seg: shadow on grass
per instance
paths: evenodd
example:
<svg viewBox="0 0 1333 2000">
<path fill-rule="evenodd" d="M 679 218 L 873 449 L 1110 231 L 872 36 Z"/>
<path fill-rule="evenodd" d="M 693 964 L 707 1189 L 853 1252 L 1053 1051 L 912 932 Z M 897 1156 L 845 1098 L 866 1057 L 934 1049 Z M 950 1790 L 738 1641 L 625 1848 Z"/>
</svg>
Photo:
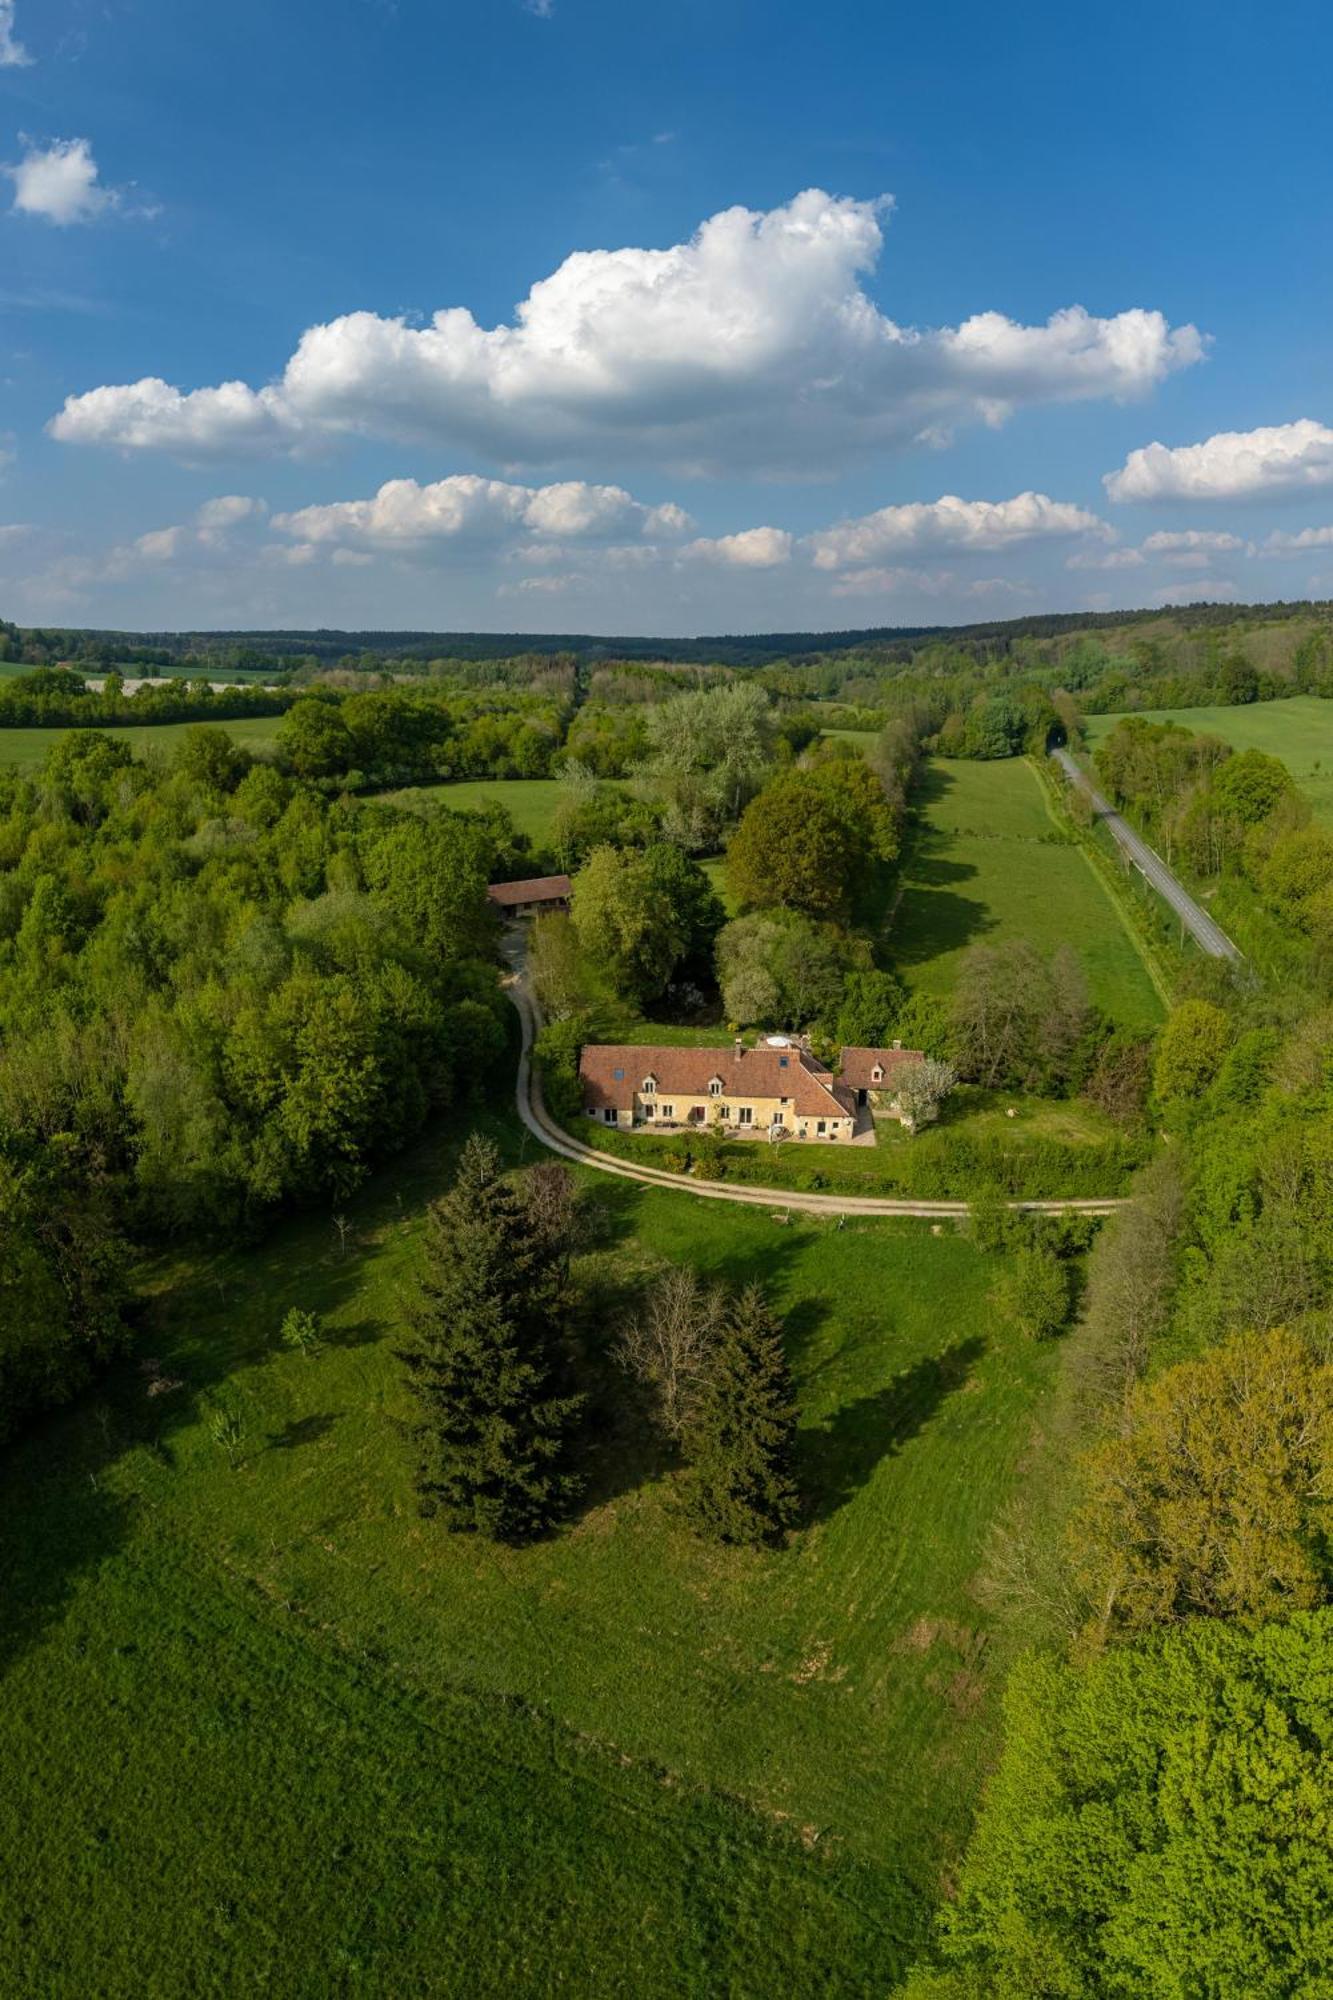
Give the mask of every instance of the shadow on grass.
<svg viewBox="0 0 1333 2000">
<path fill-rule="evenodd" d="M 885 1388 L 843 1406 L 827 1424 L 797 1433 L 797 1472 L 808 1524 L 829 1518 L 854 1497 L 883 1459 L 896 1453 L 928 1425 L 946 1398 L 960 1389 L 985 1351 L 985 1342 L 977 1337 L 955 1343 L 939 1355 L 926 1358 L 901 1371 Z"/>
<path fill-rule="evenodd" d="M 265 1448 L 269 1450 L 293 1450 L 307 1444 L 318 1442 L 331 1431 L 342 1412 L 312 1414 L 291 1420 L 282 1430 L 268 1434 Z"/>
</svg>

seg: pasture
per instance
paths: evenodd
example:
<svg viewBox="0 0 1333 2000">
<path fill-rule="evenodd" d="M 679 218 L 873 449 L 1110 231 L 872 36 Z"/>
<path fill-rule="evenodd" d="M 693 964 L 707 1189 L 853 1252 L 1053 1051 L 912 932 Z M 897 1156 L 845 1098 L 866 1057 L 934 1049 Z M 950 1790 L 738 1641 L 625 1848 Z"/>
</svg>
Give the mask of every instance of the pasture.
<svg viewBox="0 0 1333 2000">
<path fill-rule="evenodd" d="M 28 771 L 39 768 L 55 743 L 69 731 L 56 728 L 19 728 L 0 728 L 0 765 L 17 766 Z M 105 733 L 128 744 L 136 758 L 155 752 L 169 754 L 188 729 L 199 724 L 176 722 L 106 727 Z M 281 719 L 280 715 L 228 719 L 209 726 L 223 727 L 236 742 L 258 753 L 272 748 Z"/>
<path fill-rule="evenodd" d="M 1238 750 L 1257 749 L 1282 760 L 1309 801 L 1316 820 L 1333 827 L 1333 703 L 1314 696 L 1299 696 L 1284 700 L 1242 705 L 1142 711 L 1145 722 L 1174 722 L 1193 733 L 1217 735 Z M 1084 719 L 1089 744 L 1094 750 L 1124 717 L 1119 715 L 1094 715 Z"/>
<path fill-rule="evenodd" d="M 1035 1413 L 1060 1365 L 1060 1349 L 1023 1341 L 989 1302 L 996 1266 L 963 1237 L 908 1223 L 793 1221 L 601 1181 L 599 1239 L 580 1261 L 588 1291 L 583 1368 L 594 1393 L 593 1481 L 578 1519 L 542 1544 L 515 1552 L 448 1535 L 416 1512 L 399 1425 L 407 1410 L 393 1348 L 427 1197 L 441 1184 L 460 1135 L 436 1136 L 347 1209 L 347 1249 L 326 1215 L 288 1223 L 262 1246 L 155 1268 L 139 1351 L 83 1402 L 10 1451 L 0 1482 L 5 1722 L 0 1734 L 0 1837 L 11 1860 L 0 1916 L 0 1955 L 18 1992 L 611 1992 L 887 1992 L 908 1959 L 958 1852 L 994 1744 L 996 1688 L 1012 1641 L 973 1592 L 990 1527 L 1020 1482 Z M 678 1475 L 637 1419 L 606 1353 L 609 1331 L 663 1258 L 735 1281 L 761 1276 L 783 1313 L 800 1397 L 804 1527 L 776 1554 L 718 1550 L 691 1537 L 672 1504 Z M 293 1304 L 324 1315 L 328 1344 L 312 1357 L 281 1350 L 277 1327 Z M 218 1407 L 238 1415 L 244 1435 L 234 1465 L 209 1432 Z M 514 1157 L 527 1142 L 505 1118 L 490 1123 Z"/>
<path fill-rule="evenodd" d="M 1063 943 L 1073 947 L 1083 964 L 1094 1001 L 1124 1025 L 1154 1025 L 1162 1016 L 1161 1004 L 1146 967 L 1112 897 L 1079 847 L 1060 833 L 1048 811 L 1039 779 L 1025 758 L 987 762 L 935 759 L 928 765 L 915 797 L 917 819 L 903 859 L 900 895 L 886 941 L 891 962 L 912 988 L 946 996 L 955 985 L 962 956 L 970 945 L 1023 937 L 1047 956 Z"/>
<path fill-rule="evenodd" d="M 554 812 L 566 789 L 558 779 L 461 780 L 410 788 L 380 796 L 393 805 L 415 807 L 425 804 L 438 804 L 459 812 L 499 804 L 509 813 L 518 832 L 528 836 L 536 850 L 548 844 Z"/>
</svg>

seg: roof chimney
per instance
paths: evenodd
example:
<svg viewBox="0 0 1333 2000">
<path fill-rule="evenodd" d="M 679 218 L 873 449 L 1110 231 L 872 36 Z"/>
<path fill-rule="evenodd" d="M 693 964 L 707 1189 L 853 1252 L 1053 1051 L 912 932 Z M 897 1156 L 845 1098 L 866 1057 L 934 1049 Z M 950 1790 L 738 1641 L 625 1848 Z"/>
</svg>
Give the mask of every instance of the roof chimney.
<svg viewBox="0 0 1333 2000">
<path fill-rule="evenodd" d="M 902 1046 L 902 1042 L 900 1038 L 895 1038 L 893 1041 L 892 1046 L 894 1050 L 901 1050 Z"/>
<path fill-rule="evenodd" d="M 743 1037 L 739 1034 L 735 1037 L 734 1044 L 734 1058 L 739 1061 L 745 1052 Z"/>
</svg>

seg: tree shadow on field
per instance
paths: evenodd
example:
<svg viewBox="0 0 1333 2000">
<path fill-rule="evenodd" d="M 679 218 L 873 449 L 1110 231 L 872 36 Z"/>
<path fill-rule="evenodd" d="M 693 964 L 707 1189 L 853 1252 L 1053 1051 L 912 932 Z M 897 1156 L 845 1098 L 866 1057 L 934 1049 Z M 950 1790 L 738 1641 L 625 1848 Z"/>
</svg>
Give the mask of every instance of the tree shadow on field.
<svg viewBox="0 0 1333 2000">
<path fill-rule="evenodd" d="M 293 1450 L 310 1443 L 320 1442 L 331 1431 L 342 1412 L 329 1412 L 312 1414 L 291 1420 L 281 1430 L 267 1434 L 265 1450 Z"/>
<path fill-rule="evenodd" d="M 986 1350 L 985 1340 L 975 1337 L 954 1343 L 941 1354 L 925 1358 L 904 1369 L 884 1388 L 841 1407 L 827 1424 L 799 1431 L 797 1442 L 797 1477 L 804 1498 L 806 1525 L 830 1518 L 865 1485 L 883 1459 L 895 1454 L 928 1425 L 946 1398 L 961 1388 Z"/>
</svg>

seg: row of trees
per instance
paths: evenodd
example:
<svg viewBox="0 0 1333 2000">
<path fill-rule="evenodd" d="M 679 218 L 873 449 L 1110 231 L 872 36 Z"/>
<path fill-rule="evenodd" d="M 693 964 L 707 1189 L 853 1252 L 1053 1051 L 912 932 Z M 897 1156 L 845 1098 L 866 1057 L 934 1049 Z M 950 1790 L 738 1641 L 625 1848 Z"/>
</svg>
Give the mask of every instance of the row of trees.
<svg viewBox="0 0 1333 2000">
<path fill-rule="evenodd" d="M 92 688 L 81 675 L 65 669 L 40 667 L 27 674 L 0 679 L 0 727 L 83 727 L 233 719 L 282 714 L 293 698 L 284 690 L 259 686 L 213 687 L 206 681 L 178 677 L 127 695 L 123 676 L 113 669 L 107 673 L 102 689 Z"/>
<path fill-rule="evenodd" d="M 495 1146 L 474 1135 L 465 1146 L 453 1187 L 429 1210 L 419 1293 L 401 1355 L 415 1406 L 416 1484 L 423 1510 L 451 1529 L 521 1543 L 565 1520 L 586 1486 L 591 1445 L 577 1358 L 578 1293 L 571 1275 L 571 1246 L 578 1240 L 578 1201 L 568 1170 L 553 1164 L 531 1170 L 516 1188 L 504 1176 Z M 651 1287 L 642 1313 L 623 1327 L 617 1347 L 623 1370 L 641 1391 L 653 1423 L 686 1464 L 685 1511 L 700 1533 L 721 1541 L 754 1546 L 779 1539 L 797 1518 L 794 1473 L 795 1403 L 779 1327 L 756 1286 L 733 1295 L 704 1286 L 689 1269 L 670 1270 Z"/>
<path fill-rule="evenodd" d="M 1151 1067 L 1152 1096 L 1171 1141 L 1140 1178 L 1135 1202 L 1105 1225 L 1090 1255 L 1086 1291 L 1030 1486 L 993 1547 L 987 1585 L 1053 1641 L 1014 1670 L 1006 1696 L 1004 1749 L 929 1964 L 908 1981 L 911 2000 L 1131 1993 L 1157 2000 L 1191 1991 L 1277 1997 L 1321 1990 L 1333 1977 L 1330 1746 L 1333 1741 L 1333 1569 L 1326 1521 L 1333 1480 L 1333 1064 L 1333 1022 L 1318 992 L 1293 979 L 1277 990 L 1200 966 L 1159 1036 Z M 1215 803 L 1241 819 L 1240 862 L 1254 827 L 1284 810 L 1286 788 L 1263 762 L 1217 759 L 1204 783 L 1239 765 Z M 1143 802 L 1160 758 L 1198 773 L 1199 751 L 1132 731 L 1121 742 Z M 1070 1448 L 1075 1474 L 1064 1532 L 1052 1534 L 1052 1491 L 1070 1492 Z"/>
</svg>

